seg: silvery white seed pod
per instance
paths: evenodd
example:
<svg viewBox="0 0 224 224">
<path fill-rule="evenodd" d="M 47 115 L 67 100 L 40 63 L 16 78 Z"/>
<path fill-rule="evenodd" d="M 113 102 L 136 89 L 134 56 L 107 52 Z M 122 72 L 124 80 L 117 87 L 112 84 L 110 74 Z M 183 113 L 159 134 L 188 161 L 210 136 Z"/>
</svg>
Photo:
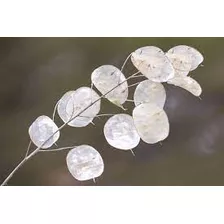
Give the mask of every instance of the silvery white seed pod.
<svg viewBox="0 0 224 224">
<path fill-rule="evenodd" d="M 174 77 L 174 69 L 170 61 L 165 54 L 160 48 L 153 46 L 147 46 L 138 49 L 131 54 L 131 60 L 134 66 L 145 76 L 150 80 L 156 82 L 165 82 L 171 78 Z"/>
<path fill-rule="evenodd" d="M 104 97 L 108 98 L 107 99 L 116 105 L 120 106 L 127 100 L 128 96 L 128 85 L 126 79 L 124 75 L 119 69 L 112 65 L 102 65 L 93 71 L 91 75 L 91 80 L 93 84 L 102 94 L 106 94 L 108 91 L 113 90 Z M 112 90 L 115 86 L 116 88 L 117 89 Z M 118 86 L 121 82 L 122 84 Z"/>
<path fill-rule="evenodd" d="M 151 103 L 155 104 L 160 107 L 163 108 L 165 103 L 166 97 L 166 93 L 165 89 L 161 83 L 155 82 L 149 80 L 145 80 L 141 82 L 140 83 L 136 88 L 134 94 L 134 100 L 135 106 L 137 106 L 142 103 Z"/>
<path fill-rule="evenodd" d="M 41 116 L 40 116 L 33 122 L 29 128 L 28 132 L 31 140 L 37 147 L 40 147 L 44 149 L 49 148 L 58 140 L 60 136 L 60 132 L 59 131 L 52 136 L 54 137 L 50 137 L 52 134 L 58 130 L 58 128 L 56 124 L 54 123 L 52 119 L 47 116 L 43 115 Z M 42 147 L 42 145 L 48 138 L 51 138 L 46 142 Z"/>
<path fill-rule="evenodd" d="M 143 103 L 134 108 L 133 113 L 133 118 L 135 126 L 142 140 L 147 143 L 152 144 L 156 143 L 163 140 L 168 137 L 169 131 L 169 123 L 168 118 L 165 112 L 162 108 L 157 106 L 158 105 L 147 103 Z"/>
<path fill-rule="evenodd" d="M 136 147 L 139 143 L 140 142 L 140 138 L 134 125 L 133 119 L 130 115 L 126 114 L 117 114 L 108 119 L 104 127 L 104 135 L 108 143 L 112 146 L 119 149 L 126 150 L 132 149 Z"/>
<path fill-rule="evenodd" d="M 82 127 L 86 126 L 90 123 L 91 123 L 95 116 L 99 113 L 100 109 L 101 102 L 98 99 L 100 98 L 98 94 L 95 91 L 88 87 L 81 87 L 76 90 L 65 93 L 59 101 L 57 108 L 58 114 L 63 121 L 67 122 L 72 118 L 76 116 L 84 109 L 90 106 L 89 108 L 87 109 L 80 115 L 67 124 L 70 126 L 75 127 Z M 95 101 L 98 100 L 95 104 L 91 106 L 92 101 L 93 102 Z"/>
<path fill-rule="evenodd" d="M 98 151 L 91 146 L 87 145 L 81 145 L 76 147 L 69 151 L 66 158 L 67 166 L 69 171 L 76 180 L 83 181 L 93 179 L 100 176 L 103 173 L 104 169 L 104 163 L 102 158 Z"/>
</svg>

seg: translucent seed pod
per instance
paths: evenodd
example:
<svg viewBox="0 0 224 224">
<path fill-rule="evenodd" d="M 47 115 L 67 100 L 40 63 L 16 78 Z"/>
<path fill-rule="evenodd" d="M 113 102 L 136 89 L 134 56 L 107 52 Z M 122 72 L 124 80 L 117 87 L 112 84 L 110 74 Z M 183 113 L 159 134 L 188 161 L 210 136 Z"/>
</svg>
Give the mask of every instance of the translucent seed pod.
<svg viewBox="0 0 224 224">
<path fill-rule="evenodd" d="M 202 89 L 200 85 L 197 81 L 190 77 L 188 76 L 178 75 L 168 81 L 166 82 L 169 84 L 176 85 L 174 86 L 180 87 L 188 91 L 194 95 L 196 96 L 200 96 L 202 92 Z"/>
<path fill-rule="evenodd" d="M 60 136 L 60 132 L 55 133 L 58 129 L 57 125 L 54 123 L 52 119 L 47 116 L 43 115 L 41 116 L 40 116 L 33 122 L 29 128 L 28 132 L 31 140 L 37 147 L 40 147 L 44 149 L 49 148 L 58 140 Z M 54 132 L 55 134 L 50 139 L 50 137 Z M 41 145 L 46 141 L 47 141 L 43 146 Z"/>
<path fill-rule="evenodd" d="M 104 135 L 108 143 L 112 146 L 118 149 L 127 150 L 135 148 L 139 143 L 140 142 L 140 138 L 138 134 L 134 125 L 133 119 L 130 115 L 126 114 L 117 114 L 108 119 L 104 127 Z"/>
<path fill-rule="evenodd" d="M 143 80 L 136 88 L 134 94 L 134 100 L 135 106 L 137 106 L 142 103 L 151 103 L 155 104 L 160 107 L 163 108 L 165 103 L 166 97 L 166 92 L 164 87 L 161 83 L 155 82 L 148 80 Z"/>
<path fill-rule="evenodd" d="M 81 145 L 77 147 L 76 147 L 69 151 L 66 158 L 67 166 L 69 171 L 76 180 L 83 181 L 93 179 L 100 176 L 103 173 L 104 169 L 104 163 L 102 158 L 98 151 L 91 146 L 87 145 Z"/>
<path fill-rule="evenodd" d="M 120 106 L 121 105 L 127 100 L 128 96 L 128 85 L 126 79 L 124 75 L 119 69 L 112 65 L 103 65 L 94 70 L 91 75 L 91 80 L 92 82 L 95 86 L 102 94 L 106 94 L 109 91 L 115 87 L 120 83 L 124 82 L 124 83 L 120 85 L 112 91 L 105 96 L 107 99 L 116 105 Z"/>
<path fill-rule="evenodd" d="M 138 49 L 132 53 L 131 58 L 131 60 L 134 66 L 145 76 L 150 80 L 156 82 L 165 82 L 171 78 L 174 77 L 174 69 L 171 63 L 165 54 L 160 48 L 152 46 L 147 46 Z"/>
<path fill-rule="evenodd" d="M 175 54 L 174 54 L 167 52 L 166 55 L 168 57 L 172 64 L 175 70 L 175 77 L 176 75 L 180 75 L 187 76 L 188 75 L 191 69 L 192 61 L 190 56 L 189 55 Z"/>
<path fill-rule="evenodd" d="M 100 109 L 101 101 L 97 99 L 101 98 L 99 96 L 95 91 L 88 87 L 81 87 L 74 91 L 70 91 L 64 94 L 61 99 L 60 99 L 58 104 L 57 109 L 58 114 L 62 120 L 66 123 L 67 122 L 72 118 L 76 116 L 83 110 L 89 106 L 89 108 L 85 110 L 82 114 L 75 118 L 70 122 L 68 124 L 69 126 L 76 127 L 82 127 L 86 126 L 90 123 L 91 123 L 95 116 L 99 113 Z M 98 101 L 91 106 L 90 107 L 90 104 L 97 100 L 98 100 Z"/>
<path fill-rule="evenodd" d="M 170 49 L 166 54 L 171 61 L 173 65 L 176 70 L 185 71 L 186 73 L 184 74 L 188 74 L 188 72 L 194 70 L 202 63 L 204 59 L 202 54 L 197 50 L 192 47 L 191 47 L 184 45 L 179 45 Z"/>
<path fill-rule="evenodd" d="M 147 103 L 143 103 L 134 108 L 133 113 L 133 117 L 134 123 L 138 132 L 138 133 L 143 141 L 149 144 L 153 144 L 163 140 L 168 137 L 169 133 L 169 123 L 168 118 L 165 112 L 162 108 L 157 106 L 158 105 Z"/>
</svg>

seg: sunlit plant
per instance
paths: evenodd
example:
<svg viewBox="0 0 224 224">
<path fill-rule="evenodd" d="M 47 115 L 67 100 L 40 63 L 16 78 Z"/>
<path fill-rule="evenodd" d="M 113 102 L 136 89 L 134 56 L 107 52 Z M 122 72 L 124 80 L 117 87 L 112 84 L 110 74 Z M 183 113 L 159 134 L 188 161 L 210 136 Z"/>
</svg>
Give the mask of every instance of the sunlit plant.
<svg viewBox="0 0 224 224">
<path fill-rule="evenodd" d="M 77 146 L 58 148 L 51 148 L 59 139 L 63 128 L 67 125 L 78 128 L 91 124 L 96 117 L 105 116 L 109 116 L 104 126 L 103 132 L 106 140 L 112 147 L 123 150 L 129 150 L 134 154 L 133 149 L 136 148 L 141 140 L 149 144 L 154 144 L 162 141 L 168 137 L 170 129 L 168 117 L 163 108 L 166 100 L 166 92 L 162 83 L 168 83 L 183 88 L 198 97 L 201 95 L 202 90 L 198 82 L 188 75 L 192 71 L 196 69 L 203 61 L 203 57 L 201 53 L 194 48 L 184 45 L 180 45 L 172 48 L 166 52 L 155 46 L 148 46 L 137 49 L 128 56 L 121 69 L 111 65 L 103 65 L 95 69 L 91 75 L 91 87 L 86 86 L 66 92 L 56 104 L 53 113 L 53 118 L 43 115 L 38 117 L 31 125 L 28 130 L 29 135 L 31 140 L 24 158 L 5 179 L 2 185 L 6 185 L 18 169 L 28 160 L 39 152 L 44 152 L 66 150 L 70 150 L 67 155 L 66 159 L 67 167 L 72 176 L 79 181 L 94 180 L 102 174 L 104 170 L 104 164 L 103 159 L 100 154 L 94 147 L 84 144 Z M 119 114 L 100 114 L 101 101 L 106 99 L 124 110 Z M 134 74 L 125 77 L 123 70 L 129 58 L 137 70 Z M 132 101 L 134 107 L 132 113 L 129 115 L 123 105 L 127 101 Z M 55 124 L 54 120 L 56 112 L 64 123 L 59 127 Z M 134 94 L 133 99 L 128 99 L 129 87 L 136 87 Z M 128 86 L 128 80 L 137 78 L 144 79 Z M 32 142 L 37 148 L 30 153 L 30 147 Z"/>
</svg>

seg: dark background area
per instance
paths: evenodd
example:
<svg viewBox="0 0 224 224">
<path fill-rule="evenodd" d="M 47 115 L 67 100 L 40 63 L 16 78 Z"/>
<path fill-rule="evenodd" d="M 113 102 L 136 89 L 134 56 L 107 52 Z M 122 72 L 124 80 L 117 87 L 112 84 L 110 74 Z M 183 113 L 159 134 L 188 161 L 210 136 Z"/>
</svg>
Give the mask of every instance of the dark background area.
<svg viewBox="0 0 224 224">
<path fill-rule="evenodd" d="M 194 47 L 200 51 L 204 56 L 203 66 L 190 73 L 200 84 L 203 90 L 201 100 L 188 92 L 177 87 L 165 84 L 167 99 L 165 107 L 170 123 L 170 135 L 162 144 L 148 145 L 141 141 L 138 147 L 134 149 L 135 157 L 128 151 L 117 150 L 108 145 L 103 135 L 103 126 L 107 118 L 95 119 L 96 126 L 90 125 L 84 128 L 77 128 L 67 127 L 61 132 L 61 136 L 58 142 L 58 146 L 66 146 L 88 144 L 96 148 L 101 154 L 105 163 L 105 170 L 102 176 L 98 178 L 96 184 L 92 181 L 78 182 L 71 176 L 67 169 L 65 160 L 67 152 L 43 152 L 38 154 L 26 163 L 13 177 L 8 184 L 12 185 L 224 185 L 224 150 L 223 145 L 224 129 L 224 38 L 0 38 L 0 174 L 1 183 L 24 156 L 29 140 L 28 127 L 40 115 L 52 116 L 54 106 L 63 94 L 69 90 L 74 90 L 82 86 L 90 86 L 90 74 L 97 67 L 104 64 L 112 64 L 120 68 L 128 54 L 140 47 L 148 45 L 155 45 L 166 51 L 175 45 L 184 44 Z M 105 100 L 102 105 L 101 113 L 114 113 L 123 111 Z M 132 74 L 135 70 L 129 61 L 124 73 L 127 76 Z M 124 105 L 129 109 L 127 113 L 131 114 L 132 103 L 128 102 Z M 58 126 L 63 123 L 57 116 L 56 122 Z M 131 99 L 134 91 L 132 87 L 129 98 Z"/>
</svg>

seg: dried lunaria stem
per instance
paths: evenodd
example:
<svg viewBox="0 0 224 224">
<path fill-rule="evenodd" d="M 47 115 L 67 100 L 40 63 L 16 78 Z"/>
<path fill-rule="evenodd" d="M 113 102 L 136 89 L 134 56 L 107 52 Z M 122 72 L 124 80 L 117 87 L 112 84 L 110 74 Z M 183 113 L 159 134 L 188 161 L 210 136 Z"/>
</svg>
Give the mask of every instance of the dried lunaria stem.
<svg viewBox="0 0 224 224">
<path fill-rule="evenodd" d="M 84 127 L 90 124 L 94 124 L 92 119 L 102 117 L 109 117 L 104 126 L 104 135 L 107 142 L 115 148 L 131 152 L 134 155 L 133 149 L 136 148 L 141 140 L 149 144 L 159 143 L 168 137 L 170 128 L 168 117 L 163 108 L 166 100 L 166 92 L 162 83 L 165 82 L 183 88 L 199 98 L 202 91 L 200 85 L 191 77 L 187 76 L 191 71 L 196 69 L 203 61 L 203 57 L 200 52 L 190 46 L 180 45 L 172 48 L 166 53 L 159 48 L 154 46 L 148 46 L 140 48 L 130 54 L 126 59 L 120 70 L 112 65 L 103 65 L 95 69 L 91 75 L 91 87 L 81 87 L 76 90 L 67 91 L 54 107 L 52 119 L 44 115 L 38 117 L 31 125 L 29 129 L 30 142 L 27 149 L 25 157 L 13 170 L 1 184 L 5 186 L 18 169 L 22 167 L 26 162 L 39 152 L 54 152 L 66 150 L 70 150 L 67 155 L 66 160 L 67 166 L 69 171 L 74 178 L 80 181 L 91 180 L 95 182 L 95 178 L 99 177 L 104 172 L 104 164 L 103 159 L 98 151 L 93 147 L 85 144 L 81 145 L 50 149 L 56 143 L 60 137 L 61 131 L 66 125 L 73 127 Z M 126 102 L 133 102 L 134 107 L 131 115 L 125 113 L 115 114 L 111 113 L 99 114 L 101 107 L 101 100 L 105 98 L 115 105 L 121 108 L 125 111 L 123 104 Z M 122 72 L 129 58 L 138 71 L 126 79 Z M 64 123 L 59 127 L 54 123 L 56 111 Z M 128 80 L 139 77 L 144 77 L 146 80 L 141 81 L 128 85 Z M 128 99 L 129 88 L 136 86 L 133 100 Z M 32 142 L 37 148 L 30 153 L 30 148 Z M 96 90 L 102 94 L 99 96 Z"/>
</svg>

